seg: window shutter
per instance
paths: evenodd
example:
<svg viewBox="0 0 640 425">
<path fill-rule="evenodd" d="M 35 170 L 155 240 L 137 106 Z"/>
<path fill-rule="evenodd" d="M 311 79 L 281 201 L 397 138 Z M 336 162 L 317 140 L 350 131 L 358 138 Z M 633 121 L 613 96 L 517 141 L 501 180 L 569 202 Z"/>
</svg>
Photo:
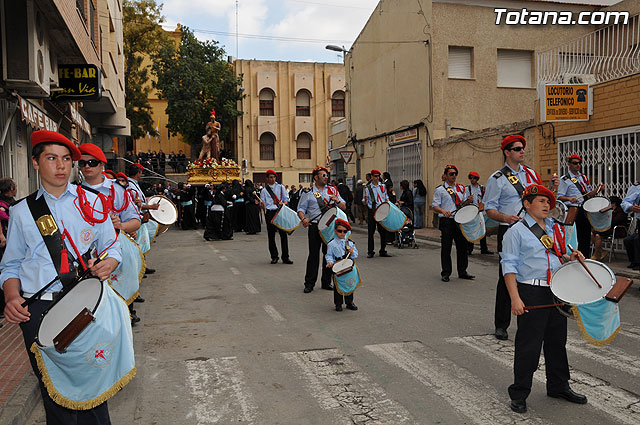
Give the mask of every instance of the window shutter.
<svg viewBox="0 0 640 425">
<path fill-rule="evenodd" d="M 512 50 L 498 50 L 498 56 L 497 67 L 498 79 L 497 83 L 498 87 L 531 88 L 532 84 L 531 80 L 532 76 L 532 52 L 528 51 Z"/>
<path fill-rule="evenodd" d="M 472 47 L 463 47 L 449 46 L 449 53 L 448 57 L 449 61 L 448 76 L 449 78 L 472 79 Z"/>
</svg>

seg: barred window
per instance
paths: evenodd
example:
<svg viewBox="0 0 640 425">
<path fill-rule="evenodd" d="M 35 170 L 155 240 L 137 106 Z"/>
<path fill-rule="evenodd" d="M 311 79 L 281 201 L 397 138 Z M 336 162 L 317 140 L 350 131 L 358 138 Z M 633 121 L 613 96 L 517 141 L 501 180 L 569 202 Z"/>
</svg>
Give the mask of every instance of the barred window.
<svg viewBox="0 0 640 425">
<path fill-rule="evenodd" d="M 310 101 L 311 95 L 308 90 L 302 89 L 297 93 L 296 98 L 296 116 L 310 116 Z"/>
<path fill-rule="evenodd" d="M 334 93 L 331 100 L 332 104 L 332 117 L 345 117 L 345 93 L 339 90 Z"/>
<path fill-rule="evenodd" d="M 266 132 L 260 136 L 259 145 L 260 143 L 260 160 L 274 160 L 275 158 L 274 154 L 275 138 L 272 133 Z"/>
<path fill-rule="evenodd" d="M 306 132 L 302 132 L 298 137 L 296 141 L 296 145 L 297 159 L 311 159 L 311 142 L 312 138 L 310 134 Z"/>
<path fill-rule="evenodd" d="M 260 111 L 260 116 L 274 116 L 274 94 L 272 90 L 268 89 L 262 89 L 259 95 Z"/>
</svg>

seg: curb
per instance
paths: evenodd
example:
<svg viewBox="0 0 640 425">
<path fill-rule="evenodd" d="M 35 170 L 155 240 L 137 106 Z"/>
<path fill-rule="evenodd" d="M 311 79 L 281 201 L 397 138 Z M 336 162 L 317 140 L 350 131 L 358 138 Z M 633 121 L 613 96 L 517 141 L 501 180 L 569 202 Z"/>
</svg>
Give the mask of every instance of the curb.
<svg viewBox="0 0 640 425">
<path fill-rule="evenodd" d="M 0 425 L 22 425 L 26 423 L 31 416 L 35 408 L 41 400 L 38 382 L 30 368 L 20 383 L 17 388 L 0 411 Z"/>
</svg>

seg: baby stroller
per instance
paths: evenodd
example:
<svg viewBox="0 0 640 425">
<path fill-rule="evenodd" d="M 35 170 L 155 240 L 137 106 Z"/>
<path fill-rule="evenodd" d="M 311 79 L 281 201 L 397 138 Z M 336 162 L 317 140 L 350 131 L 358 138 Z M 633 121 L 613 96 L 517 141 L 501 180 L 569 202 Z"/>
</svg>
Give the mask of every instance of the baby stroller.
<svg viewBox="0 0 640 425">
<path fill-rule="evenodd" d="M 409 208 L 401 205 L 400 210 L 407 216 L 408 220 L 400 230 L 396 234 L 395 244 L 397 248 L 401 249 L 406 246 L 416 249 L 418 248 L 415 237 L 415 231 L 413 223 L 413 211 Z"/>
</svg>

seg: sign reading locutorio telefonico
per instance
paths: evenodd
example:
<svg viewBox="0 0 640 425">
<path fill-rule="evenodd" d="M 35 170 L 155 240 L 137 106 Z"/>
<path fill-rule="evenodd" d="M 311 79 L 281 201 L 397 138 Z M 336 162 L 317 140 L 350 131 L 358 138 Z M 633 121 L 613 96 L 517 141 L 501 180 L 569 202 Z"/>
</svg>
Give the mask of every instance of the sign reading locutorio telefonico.
<svg viewBox="0 0 640 425">
<path fill-rule="evenodd" d="M 51 99 L 56 100 L 85 101 L 98 100 L 101 98 L 101 76 L 100 69 L 94 65 L 81 64 L 79 65 L 59 65 L 58 73 L 59 81 L 59 86 L 63 90 L 52 94 Z"/>
<path fill-rule="evenodd" d="M 544 88 L 544 95 L 541 101 L 541 122 L 578 121 L 589 121 L 589 86 L 586 84 L 547 84 Z"/>
</svg>

